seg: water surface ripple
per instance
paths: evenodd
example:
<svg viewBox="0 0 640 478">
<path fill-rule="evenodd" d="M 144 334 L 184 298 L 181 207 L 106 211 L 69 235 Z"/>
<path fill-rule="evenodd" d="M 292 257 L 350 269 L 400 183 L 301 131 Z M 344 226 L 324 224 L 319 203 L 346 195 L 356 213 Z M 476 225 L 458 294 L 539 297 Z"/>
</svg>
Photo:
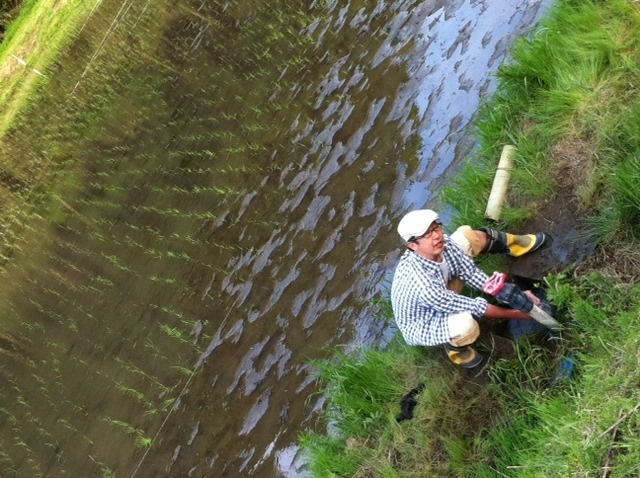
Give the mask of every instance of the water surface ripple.
<svg viewBox="0 0 640 478">
<path fill-rule="evenodd" d="M 295 441 L 303 429 L 315 426 L 324 399 L 317 395 L 308 360 L 329 357 L 333 346 L 352 348 L 381 341 L 386 330 L 370 300 L 384 294 L 385 280 L 402 250 L 393 227 L 406 208 L 425 205 L 474 146 L 468 130 L 480 102 L 493 90 L 492 76 L 516 38 L 525 34 L 549 2 L 541 0 L 512 3 L 477 0 L 306 2 L 213 2 L 182 0 L 153 3 L 105 0 L 70 52 L 56 68 L 41 107 L 57 121 L 36 121 L 23 131 L 14 131 L 3 153 L 48 162 L 38 171 L 56 187 L 28 216 L 3 271 L 9 284 L 3 292 L 3 337 L 18 359 L 6 359 L 0 372 L 9 386 L 0 393 L 6 418 L 0 437 L 3 471 L 20 476 L 171 476 L 182 477 L 297 476 L 305 468 Z"/>
</svg>

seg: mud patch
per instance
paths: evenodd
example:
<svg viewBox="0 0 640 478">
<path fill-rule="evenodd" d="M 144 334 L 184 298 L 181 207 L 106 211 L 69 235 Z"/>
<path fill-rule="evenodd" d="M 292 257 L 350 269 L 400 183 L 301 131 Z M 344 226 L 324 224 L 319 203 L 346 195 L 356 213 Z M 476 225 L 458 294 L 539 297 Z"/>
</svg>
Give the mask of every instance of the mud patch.
<svg viewBox="0 0 640 478">
<path fill-rule="evenodd" d="M 522 229 L 524 231 L 541 231 L 547 234 L 547 243 L 539 250 L 523 257 L 510 259 L 509 272 L 513 275 L 537 280 L 541 280 L 549 274 L 558 272 L 581 263 L 595 250 L 596 243 L 588 234 L 588 228 L 584 220 L 584 212 L 578 207 L 577 202 L 571 193 L 561 192 L 541 208 L 539 216 L 524 223 Z"/>
<path fill-rule="evenodd" d="M 589 236 L 589 229 L 585 221 L 586 211 L 583 206 L 584 199 L 591 175 L 593 157 L 595 149 L 595 140 L 585 140 L 570 136 L 558 142 L 550 151 L 549 162 L 552 176 L 556 181 L 556 194 L 541 205 L 536 217 L 523 223 L 520 232 L 544 232 L 547 236 L 547 244 L 534 253 L 510 260 L 509 271 L 511 275 L 541 280 L 547 275 L 582 263 L 596 249 L 596 241 Z"/>
</svg>

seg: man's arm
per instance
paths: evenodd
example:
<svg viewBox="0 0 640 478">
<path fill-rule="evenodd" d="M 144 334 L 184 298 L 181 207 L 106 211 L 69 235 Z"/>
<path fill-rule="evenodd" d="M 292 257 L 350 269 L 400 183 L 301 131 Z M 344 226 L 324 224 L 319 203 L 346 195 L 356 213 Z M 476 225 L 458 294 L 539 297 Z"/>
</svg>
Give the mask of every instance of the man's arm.
<svg viewBox="0 0 640 478">
<path fill-rule="evenodd" d="M 489 278 L 487 274 L 476 265 L 472 258 L 466 255 L 459 245 L 447 236 L 447 247 L 445 251 L 445 255 L 454 267 L 452 271 L 455 276 L 460 278 L 467 285 L 481 292 L 485 283 Z"/>
<path fill-rule="evenodd" d="M 527 314 L 518 310 L 507 308 L 505 308 L 491 304 L 488 304 L 487 310 L 485 312 L 483 316 L 484 318 L 495 319 L 518 319 L 531 320 L 531 317 Z"/>
<path fill-rule="evenodd" d="M 532 317 L 526 312 L 529 312 L 530 305 L 527 307 L 525 303 L 527 300 L 534 305 L 540 307 L 540 300 L 533 292 L 529 290 L 522 292 L 518 287 L 514 286 L 509 290 L 513 291 L 511 295 L 501 298 L 507 301 L 509 308 L 505 308 L 489 304 L 487 309 L 482 317 L 493 318 L 519 319 L 530 320 Z M 490 288 L 485 287 L 486 292 L 492 293 Z"/>
</svg>

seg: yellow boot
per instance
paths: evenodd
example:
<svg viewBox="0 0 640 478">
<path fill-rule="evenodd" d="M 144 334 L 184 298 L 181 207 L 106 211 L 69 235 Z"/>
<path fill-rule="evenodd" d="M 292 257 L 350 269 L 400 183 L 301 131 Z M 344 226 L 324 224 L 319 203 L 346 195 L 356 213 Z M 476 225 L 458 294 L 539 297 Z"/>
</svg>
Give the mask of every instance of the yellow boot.
<svg viewBox="0 0 640 478">
<path fill-rule="evenodd" d="M 516 257 L 532 252 L 540 248 L 546 241 L 546 235 L 542 233 L 519 235 L 508 233 L 487 228 L 481 228 L 480 230 L 486 233 L 488 237 L 488 242 L 483 252 L 494 253 L 504 253 Z"/>
<path fill-rule="evenodd" d="M 483 360 L 483 356 L 470 346 L 458 347 L 448 344 L 444 344 L 444 347 L 449 358 L 453 363 L 463 368 L 472 368 L 481 364 Z"/>
<path fill-rule="evenodd" d="M 509 255 L 517 257 L 536 250 L 540 248 L 546 241 L 546 236 L 542 233 L 535 233 L 537 234 L 517 235 L 513 235 L 513 242 L 508 246 L 509 250 Z"/>
</svg>

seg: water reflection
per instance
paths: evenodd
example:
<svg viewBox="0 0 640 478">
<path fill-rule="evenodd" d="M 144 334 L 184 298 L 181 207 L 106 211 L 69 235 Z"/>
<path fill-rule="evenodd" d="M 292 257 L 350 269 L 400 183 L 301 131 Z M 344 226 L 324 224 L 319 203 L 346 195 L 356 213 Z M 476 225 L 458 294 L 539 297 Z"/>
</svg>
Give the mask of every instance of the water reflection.
<svg viewBox="0 0 640 478">
<path fill-rule="evenodd" d="M 24 476 L 72 474 L 86 476 L 253 476 L 294 475 L 302 466 L 295 444 L 299 431 L 313 424 L 324 399 L 316 395 L 307 360 L 330 355 L 329 346 L 355 346 L 380 340 L 384 330 L 368 300 L 376 294 L 399 252 L 393 222 L 408 204 L 424 204 L 457 158 L 470 148 L 465 129 L 491 81 L 488 73 L 504 58 L 506 46 L 532 22 L 542 2 L 533 0 L 514 6 L 477 1 L 385 2 L 270 2 L 266 3 L 181 1 L 142 5 L 105 0 L 101 13 L 88 23 L 83 37 L 51 78 L 56 78 L 41 101 L 67 122 L 33 121 L 10 137 L 12 155 L 34 157 L 49 152 L 54 193 L 44 197 L 33 214 L 21 216 L 26 226 L 3 273 L 11 284 L 3 293 L 10 337 L 16 337 L 24 363 L 7 362 L 1 371 L 11 385 L 1 392 L 7 422 L 2 427 L 3 470 Z M 106 39 L 97 51 L 95 38 Z"/>
</svg>

